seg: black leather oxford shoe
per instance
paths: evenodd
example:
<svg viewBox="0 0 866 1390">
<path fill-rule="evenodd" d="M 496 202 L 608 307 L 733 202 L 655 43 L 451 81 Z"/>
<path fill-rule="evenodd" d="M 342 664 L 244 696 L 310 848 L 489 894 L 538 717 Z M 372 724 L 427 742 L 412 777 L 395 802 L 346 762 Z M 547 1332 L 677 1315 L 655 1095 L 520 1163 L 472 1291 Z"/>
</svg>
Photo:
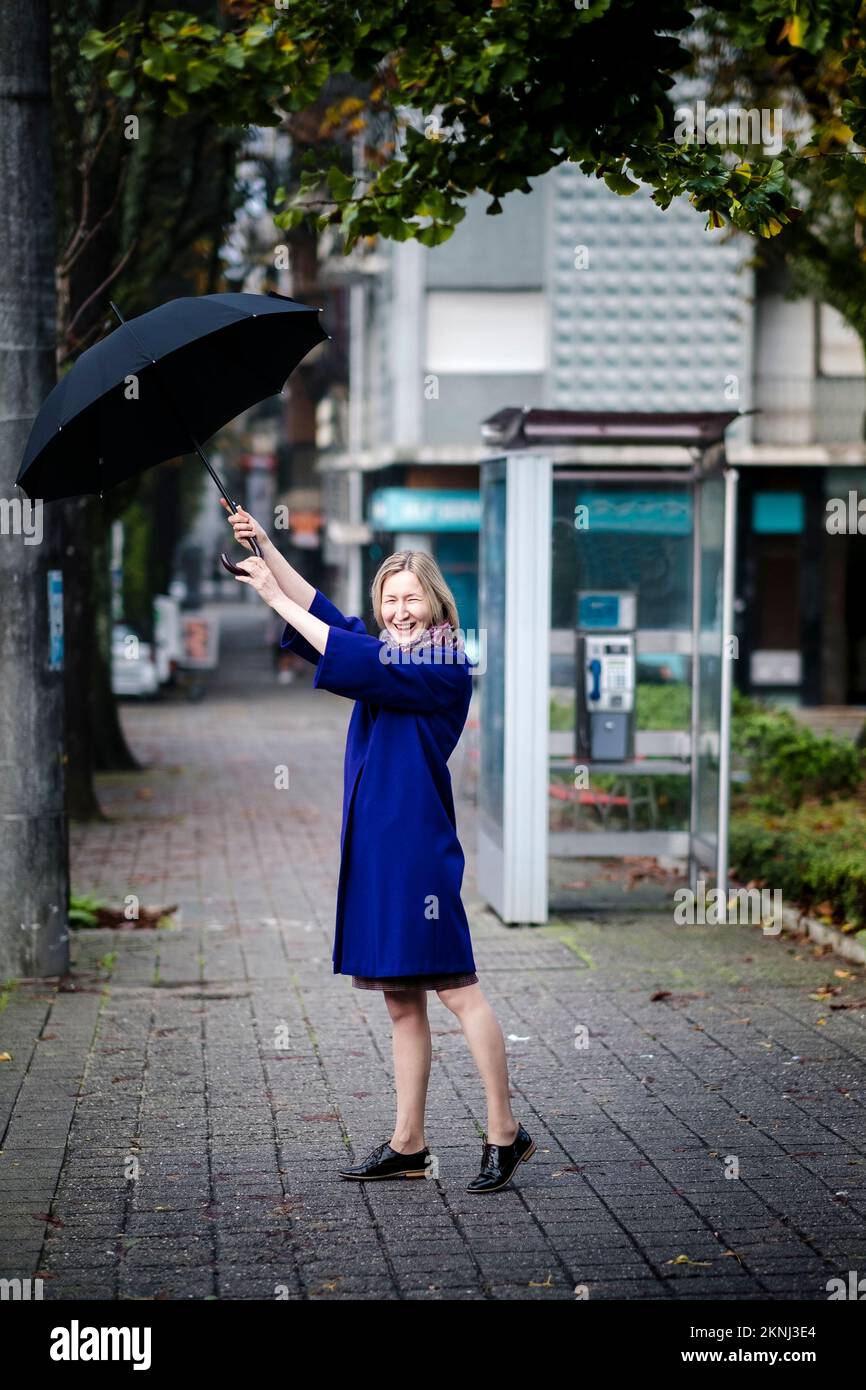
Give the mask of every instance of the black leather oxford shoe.
<svg viewBox="0 0 866 1390">
<path fill-rule="evenodd" d="M 426 1161 L 430 1152 L 427 1147 L 413 1154 L 402 1154 L 395 1150 L 386 1142 L 373 1150 L 359 1165 L 338 1170 L 339 1174 L 346 1179 L 367 1180 L 398 1178 L 424 1178 L 426 1171 Z"/>
<path fill-rule="evenodd" d="M 536 1151 L 536 1145 L 522 1124 L 518 1124 L 517 1135 L 510 1145 L 495 1145 L 484 1140 L 480 1172 L 468 1185 L 466 1191 L 473 1193 L 485 1193 L 501 1190 L 509 1183 L 518 1165 L 529 1158 Z"/>
</svg>

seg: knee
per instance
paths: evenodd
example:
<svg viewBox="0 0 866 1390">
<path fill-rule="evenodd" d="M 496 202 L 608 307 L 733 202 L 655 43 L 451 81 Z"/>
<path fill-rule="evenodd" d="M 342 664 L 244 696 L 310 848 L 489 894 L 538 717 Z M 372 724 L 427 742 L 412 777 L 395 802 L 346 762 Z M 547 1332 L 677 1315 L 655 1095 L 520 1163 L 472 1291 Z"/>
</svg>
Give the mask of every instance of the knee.
<svg viewBox="0 0 866 1390">
<path fill-rule="evenodd" d="M 412 1019 L 419 1021 L 426 1017 L 427 1011 L 426 992 L 421 990 L 407 990 L 403 991 L 386 991 L 386 997 L 387 1005 L 392 1021 L 396 1023 Z"/>
<path fill-rule="evenodd" d="M 479 985 L 473 985 L 454 988 L 448 988 L 437 990 L 438 997 L 445 1006 L 459 1018 L 464 1017 L 474 1009 L 482 998 Z"/>
</svg>

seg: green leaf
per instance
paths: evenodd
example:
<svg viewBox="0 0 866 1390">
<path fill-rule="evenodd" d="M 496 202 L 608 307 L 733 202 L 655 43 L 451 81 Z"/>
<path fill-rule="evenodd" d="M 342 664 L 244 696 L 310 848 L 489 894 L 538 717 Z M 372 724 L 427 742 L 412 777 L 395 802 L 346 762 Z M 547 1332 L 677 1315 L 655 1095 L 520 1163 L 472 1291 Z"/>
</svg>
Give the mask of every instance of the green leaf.
<svg viewBox="0 0 866 1390">
<path fill-rule="evenodd" d="M 354 191 L 354 178 L 350 175 L 345 174 L 338 166 L 332 165 L 327 174 L 327 183 L 329 191 L 334 201 L 341 202 L 351 198 Z"/>
<path fill-rule="evenodd" d="M 86 33 L 79 46 L 79 50 L 83 57 L 89 61 L 94 61 L 113 51 L 115 47 L 114 43 L 105 39 L 101 30 L 91 29 Z"/>
<path fill-rule="evenodd" d="M 632 180 L 622 171 L 609 171 L 604 174 L 604 181 L 611 190 L 620 195 L 628 196 L 639 190 L 640 185 Z"/>
<path fill-rule="evenodd" d="M 274 223 L 282 229 L 291 231 L 301 226 L 309 215 L 309 211 L 303 207 L 293 207 L 274 215 Z"/>
<path fill-rule="evenodd" d="M 392 160 L 379 172 L 375 181 L 375 191 L 389 192 L 393 189 L 400 178 L 401 174 L 407 167 L 403 161 Z"/>
<path fill-rule="evenodd" d="M 433 188 L 428 188 L 419 203 L 415 208 L 415 215 L 421 217 L 443 218 L 446 214 L 446 198 L 442 192 Z"/>
<path fill-rule="evenodd" d="M 430 247 L 437 246 L 450 238 L 455 230 L 453 226 L 440 223 L 420 229 L 416 234 L 416 239 L 424 245 Z"/>
<path fill-rule="evenodd" d="M 70 925 L 74 926 L 91 927 L 96 927 L 98 924 L 98 918 L 92 913 L 78 909 L 70 909 L 67 915 L 67 919 Z"/>
<path fill-rule="evenodd" d="M 243 69 L 245 65 L 246 59 L 243 49 L 236 41 L 232 40 L 225 43 L 222 53 L 222 60 L 227 67 L 237 70 Z"/>
<path fill-rule="evenodd" d="M 153 53 L 146 58 L 142 63 L 142 70 L 145 75 L 155 80 L 163 80 L 166 71 L 165 60 L 165 55 L 157 48 Z"/>
<path fill-rule="evenodd" d="M 132 96 L 134 92 L 134 81 L 132 73 L 127 69 L 116 69 L 109 73 L 107 80 L 109 86 L 120 99 L 126 99 Z"/>
<path fill-rule="evenodd" d="M 262 24 L 255 24 L 248 27 L 243 35 L 243 43 L 250 48 L 255 48 L 266 42 L 270 37 L 269 26 Z"/>
<path fill-rule="evenodd" d="M 168 116 L 173 117 L 178 117 L 187 114 L 189 110 L 189 102 L 185 96 L 174 88 L 171 88 L 165 105 L 165 111 Z"/>
</svg>

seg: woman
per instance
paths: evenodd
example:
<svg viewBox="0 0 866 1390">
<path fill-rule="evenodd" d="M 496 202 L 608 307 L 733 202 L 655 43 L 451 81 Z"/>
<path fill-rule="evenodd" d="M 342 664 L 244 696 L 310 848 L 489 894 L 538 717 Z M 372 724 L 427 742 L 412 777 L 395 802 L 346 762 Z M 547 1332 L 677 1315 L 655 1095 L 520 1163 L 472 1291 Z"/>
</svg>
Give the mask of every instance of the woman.
<svg viewBox="0 0 866 1390">
<path fill-rule="evenodd" d="M 281 644 L 317 664 L 313 685 L 355 700 L 346 742 L 340 869 L 333 960 L 334 973 L 352 974 L 354 987 L 382 989 L 392 1021 L 397 1114 L 391 1139 L 375 1148 L 361 1164 L 339 1170 L 343 1178 L 364 1180 L 426 1176 L 429 1154 L 423 1130 L 431 1057 L 426 991 L 433 989 L 459 1022 L 482 1078 L 488 1105 L 480 1171 L 466 1189 L 474 1193 L 497 1191 L 508 1185 L 518 1164 L 531 1156 L 537 1146 L 511 1110 L 504 1038 L 499 1025 L 477 981 L 468 924 L 460 896 L 464 859 L 457 835 L 447 761 L 463 729 L 471 696 L 471 674 L 459 634 L 455 601 L 433 558 L 421 551 L 400 552 L 383 562 L 372 585 L 373 610 L 382 638 L 370 637 L 359 617 L 347 618 L 285 560 L 249 513 L 240 508 L 228 516 L 237 540 L 248 548 L 255 537 L 264 555 L 240 562 L 249 583 L 286 622 Z"/>
</svg>

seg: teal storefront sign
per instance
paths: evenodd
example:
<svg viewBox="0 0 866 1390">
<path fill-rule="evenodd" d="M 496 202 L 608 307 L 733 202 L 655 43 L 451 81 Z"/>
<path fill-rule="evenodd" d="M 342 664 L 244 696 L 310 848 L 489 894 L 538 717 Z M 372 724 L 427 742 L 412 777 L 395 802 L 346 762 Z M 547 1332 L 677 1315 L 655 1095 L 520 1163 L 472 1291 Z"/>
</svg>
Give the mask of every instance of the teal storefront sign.
<svg viewBox="0 0 866 1390">
<path fill-rule="evenodd" d="M 425 531 L 478 532 L 480 525 L 481 507 L 479 493 L 469 491 L 441 491 L 394 487 L 379 489 L 369 499 L 368 521 L 376 530 L 393 531 Z"/>
<path fill-rule="evenodd" d="M 768 492 L 757 492 L 753 495 L 752 518 L 752 531 L 758 534 L 801 534 L 804 529 L 804 498 L 801 493 L 791 492 Z"/>
<path fill-rule="evenodd" d="M 685 493 L 663 492 L 647 493 L 622 490 L 609 492 L 593 491 L 578 496 L 575 506 L 575 528 L 596 532 L 627 532 L 639 534 L 690 535 L 692 530 L 692 508 L 690 496 Z"/>
</svg>

